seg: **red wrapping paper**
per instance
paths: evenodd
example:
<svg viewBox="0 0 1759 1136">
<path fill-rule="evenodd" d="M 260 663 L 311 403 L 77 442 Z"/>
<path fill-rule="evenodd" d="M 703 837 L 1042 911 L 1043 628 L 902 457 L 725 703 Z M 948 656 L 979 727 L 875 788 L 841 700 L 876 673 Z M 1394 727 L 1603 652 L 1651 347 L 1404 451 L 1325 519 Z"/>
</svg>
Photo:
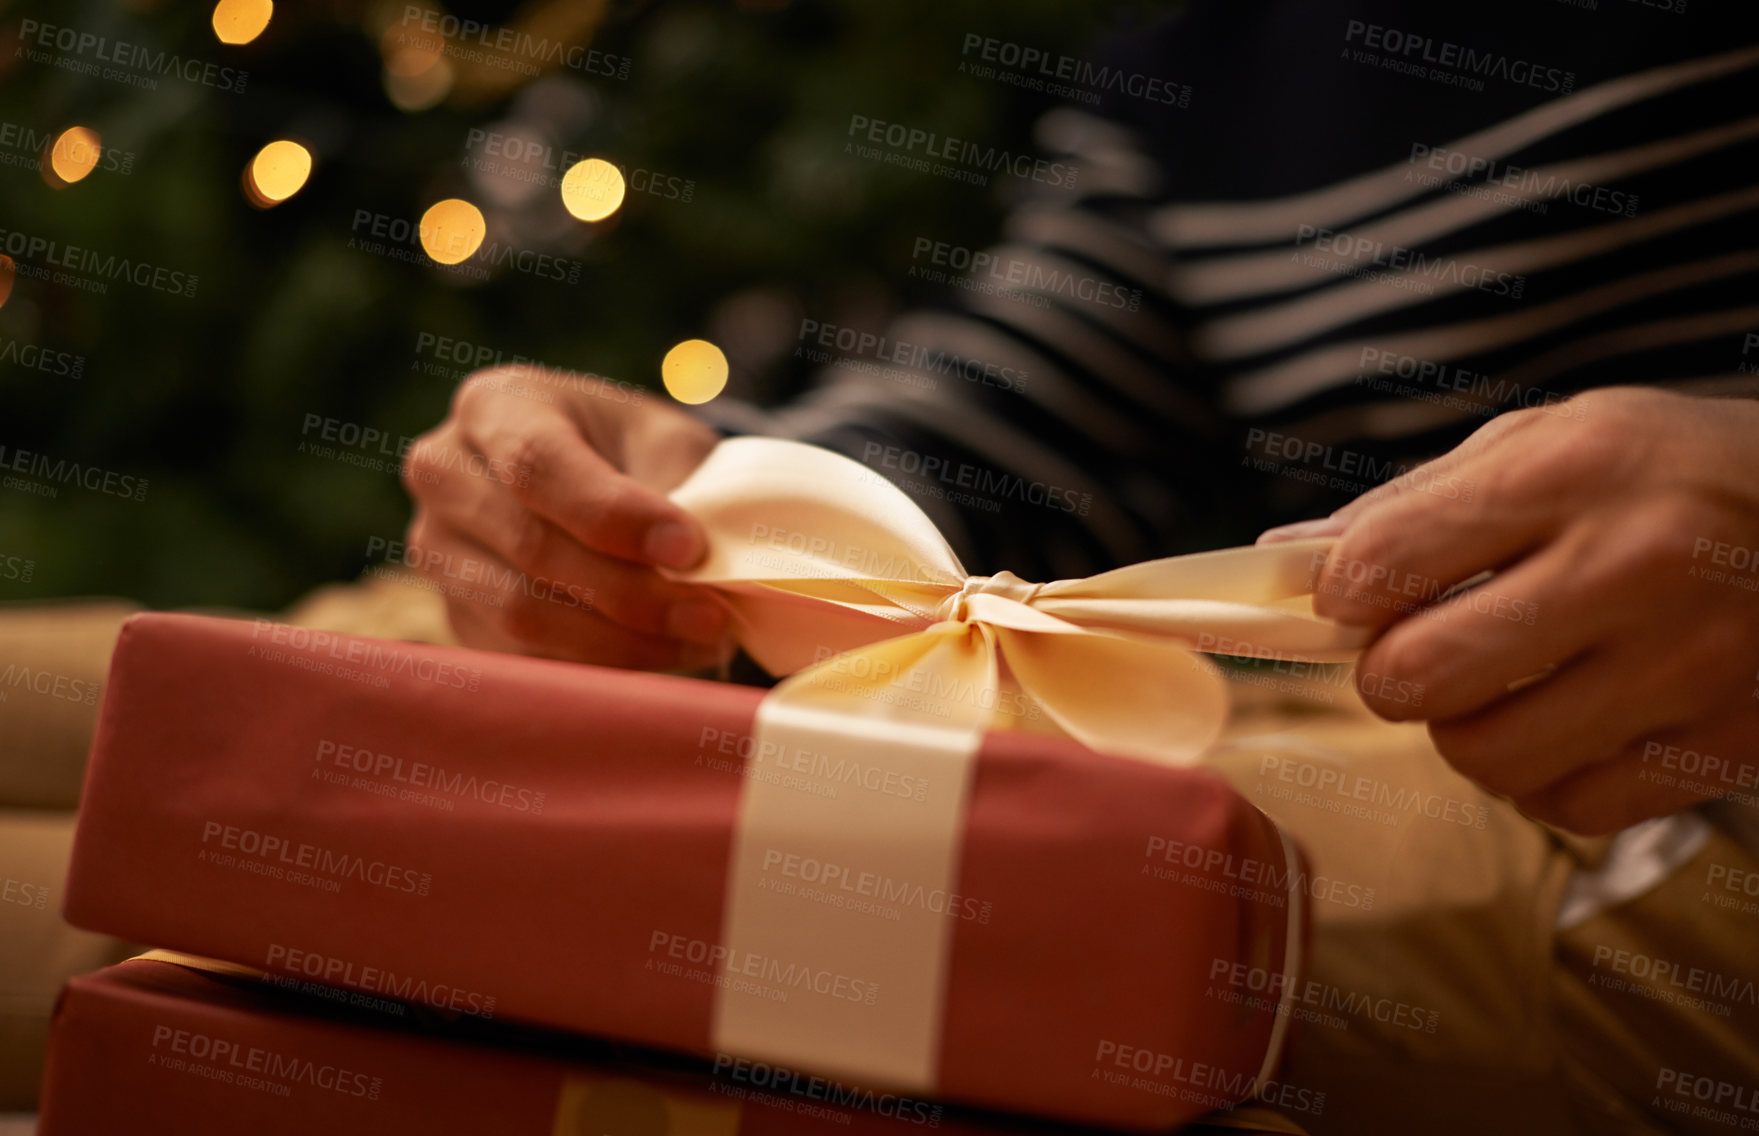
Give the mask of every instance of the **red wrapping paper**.
<svg viewBox="0 0 1759 1136">
<path fill-rule="evenodd" d="M 1074 1130 L 1011 1123 L 896 1095 L 868 1095 L 805 1078 L 777 1082 L 727 1068 L 711 1069 L 518 1031 L 461 1031 L 340 1005 L 336 993 L 292 997 L 254 982 L 142 957 L 71 981 L 58 1003 L 36 1132 L 41 1136 L 83 1136 L 125 1132 L 135 1136 L 484 1136 L 874 1136 L 919 1131 L 954 1136 L 1061 1136 Z M 1299 1133 L 1301 1129 L 1255 1106 L 1212 1119 L 1204 1131 Z"/>
<path fill-rule="evenodd" d="M 65 906 L 68 921 L 90 929 L 461 1013 L 507 1018 L 711 1057 L 714 982 L 754 982 L 785 997 L 864 996 L 859 977 L 816 971 L 807 942 L 792 959 L 717 958 L 732 827 L 746 776 L 787 776 L 784 759 L 742 753 L 762 691 L 744 687 L 204 617 L 148 614 L 128 622 L 115 652 L 84 797 Z M 1297 871 L 1272 823 L 1216 776 L 1094 754 L 1061 739 L 1004 730 L 989 734 L 979 755 L 961 850 L 936 1094 L 950 1100 L 1106 1125 L 1162 1130 L 1250 1092 L 1270 1039 L 1289 942 L 1289 911 L 1262 892 L 1246 896 L 1165 867 L 1173 847 L 1184 865 L 1262 863 L 1275 879 Z M 1228 965 L 1264 975 L 1265 999 L 1243 1004 L 1216 996 L 1211 979 Z"/>
<path fill-rule="evenodd" d="M 313 999 L 288 999 L 169 962 L 138 959 L 71 981 L 56 1010 L 37 1133 L 41 1136 L 85 1136 L 125 1132 L 135 1136 L 275 1136 L 480 1136 L 489 1132 L 509 1136 L 798 1136 L 963 1129 L 975 1136 L 998 1131 L 972 1121 L 948 1123 L 939 1105 L 907 1099 L 873 1097 L 839 1106 L 808 1084 L 761 1088 L 711 1072 L 660 1068 L 596 1053 L 591 1060 L 530 1051 L 537 1039 L 501 1034 L 523 1048 L 505 1049 L 378 1026 Z"/>
</svg>

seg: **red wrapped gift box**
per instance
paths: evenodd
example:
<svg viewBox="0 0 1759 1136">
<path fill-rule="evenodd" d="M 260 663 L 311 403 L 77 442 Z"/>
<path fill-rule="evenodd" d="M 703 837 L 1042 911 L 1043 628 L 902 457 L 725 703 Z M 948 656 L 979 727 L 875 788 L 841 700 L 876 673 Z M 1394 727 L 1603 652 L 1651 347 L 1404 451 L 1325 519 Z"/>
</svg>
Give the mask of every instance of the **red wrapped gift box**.
<svg viewBox="0 0 1759 1136">
<path fill-rule="evenodd" d="M 657 1136 L 672 1132 L 700 1136 L 803 1136 L 811 1133 L 896 1131 L 900 1124 L 945 1129 L 942 1106 L 896 1097 L 857 1098 L 842 1107 L 807 1085 L 765 1089 L 703 1072 L 635 1064 L 605 1053 L 562 1056 L 530 1051 L 536 1039 L 503 1033 L 496 1039 L 522 1049 L 492 1047 L 412 1032 L 393 1016 L 334 1011 L 327 1000 L 281 997 L 252 983 L 143 957 L 72 981 L 57 1005 L 38 1136 L 253 1134 L 396 1136 L 499 1133 L 520 1136 Z"/>
<path fill-rule="evenodd" d="M 827 1133 L 861 1136 L 921 1129 L 968 1136 L 1061 1136 L 1070 1129 L 1012 1125 L 898 1095 L 863 1093 L 806 1077 L 780 1081 L 725 1067 L 710 1069 L 561 1040 L 524 1031 L 461 1031 L 427 1022 L 419 1032 L 406 1017 L 346 1006 L 351 997 L 293 995 L 264 989 L 262 981 L 215 973 L 203 959 L 178 963 L 144 956 L 71 981 L 58 1002 L 37 1130 L 39 1136 L 81 1136 L 126 1132 L 136 1136 L 278 1136 L 483 1136 L 817 1136 Z M 1299 1133 L 1299 1128 L 1250 1106 L 1211 1122 L 1236 1131 Z"/>
<path fill-rule="evenodd" d="M 730 984 L 770 999 L 883 999 L 885 990 L 815 967 L 811 941 L 789 958 L 739 957 L 719 945 L 733 823 L 747 777 L 787 777 L 786 756 L 749 752 L 758 689 L 445 648 L 353 638 L 260 622 L 152 614 L 129 621 L 116 648 L 85 793 L 64 910 L 76 925 L 372 994 L 713 1057 L 714 992 Z M 1224 967 L 1247 967 L 1285 990 L 1300 953 L 1298 890 L 1246 895 L 1165 869 L 1165 849 L 1180 846 L 1182 864 L 1256 861 L 1287 882 L 1302 870 L 1273 824 L 1215 775 L 1105 756 L 1041 735 L 998 730 L 985 738 L 969 796 L 954 896 L 893 895 L 892 903 L 936 903 L 953 926 L 934 1090 L 946 1099 L 1116 1127 L 1165 1128 L 1251 1094 L 1283 1017 L 1263 999 L 1217 999 L 1208 981 Z M 845 905 L 850 919 L 886 919 L 885 905 L 849 876 L 778 862 L 773 886 L 797 890 L 802 902 Z M 901 793 L 911 787 L 874 781 L 845 791 Z"/>
</svg>

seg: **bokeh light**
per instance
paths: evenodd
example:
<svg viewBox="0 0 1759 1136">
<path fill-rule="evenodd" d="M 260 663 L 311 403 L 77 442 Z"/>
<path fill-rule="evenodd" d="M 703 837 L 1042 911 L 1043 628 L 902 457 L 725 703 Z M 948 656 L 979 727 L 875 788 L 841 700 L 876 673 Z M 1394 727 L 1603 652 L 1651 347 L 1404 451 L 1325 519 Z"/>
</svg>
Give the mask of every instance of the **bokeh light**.
<svg viewBox="0 0 1759 1136">
<path fill-rule="evenodd" d="M 486 222 L 482 212 L 474 205 L 459 198 L 448 198 L 437 203 L 424 212 L 420 225 L 420 238 L 423 248 L 431 258 L 440 263 L 450 265 L 459 263 L 471 256 L 481 245 L 486 234 Z"/>
<path fill-rule="evenodd" d="M 406 11 L 404 20 L 389 24 L 380 35 L 379 47 L 383 65 L 383 84 L 387 96 L 396 107 L 407 112 L 419 112 L 438 104 L 451 91 L 455 78 L 454 68 L 444 55 L 445 41 L 439 34 L 421 31 L 418 20 L 412 30 Z"/>
<path fill-rule="evenodd" d="M 568 212 L 582 221 L 595 222 L 607 218 L 619 208 L 626 195 L 625 181 L 620 171 L 611 163 L 599 158 L 588 158 L 572 166 L 563 177 L 561 185 L 562 201 Z"/>
<path fill-rule="evenodd" d="M 78 182 L 93 171 L 101 155 L 101 142 L 96 132 L 84 126 L 73 126 L 62 132 L 53 143 L 48 159 L 47 180 L 58 187 Z"/>
<path fill-rule="evenodd" d="M 413 76 L 427 70 L 442 59 L 445 42 L 438 34 L 425 34 L 418 30 L 411 32 L 405 23 L 391 24 L 380 36 L 379 45 L 385 69 L 392 74 L 402 76 Z"/>
<path fill-rule="evenodd" d="M 254 201 L 264 207 L 275 205 L 290 198 L 306 184 L 312 168 L 312 156 L 305 147 L 296 142 L 284 139 L 271 142 L 262 148 L 248 165 L 246 172 L 247 186 Z"/>
<path fill-rule="evenodd" d="M 266 29 L 273 12 L 273 0 L 218 0 L 212 16 L 212 25 L 217 38 L 223 43 L 237 45 L 250 43 Z"/>
<path fill-rule="evenodd" d="M 439 59 L 424 69 L 412 74 L 399 73 L 387 67 L 384 74 L 384 89 L 391 102 L 401 110 L 412 113 L 426 110 L 440 103 L 451 91 L 455 76 L 451 65 L 446 59 Z"/>
<path fill-rule="evenodd" d="M 662 380 L 669 394 L 679 402 L 695 405 L 705 403 L 719 395 L 726 386 L 729 370 L 726 357 L 715 344 L 702 339 L 692 339 L 678 343 L 667 352 L 661 366 Z"/>
</svg>

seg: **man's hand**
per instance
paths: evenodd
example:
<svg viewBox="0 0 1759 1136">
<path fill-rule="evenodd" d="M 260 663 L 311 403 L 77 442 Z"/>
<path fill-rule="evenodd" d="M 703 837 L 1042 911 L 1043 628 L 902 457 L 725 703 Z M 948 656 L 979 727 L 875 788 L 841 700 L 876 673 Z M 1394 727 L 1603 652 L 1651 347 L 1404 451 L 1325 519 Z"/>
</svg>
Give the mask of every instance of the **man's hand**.
<svg viewBox="0 0 1759 1136">
<path fill-rule="evenodd" d="M 1358 685 L 1370 707 L 1391 720 L 1426 719 L 1439 750 L 1455 767 L 1536 818 L 1579 833 L 1603 834 L 1729 791 L 1759 792 L 1759 480 L 1759 402 L 1688 397 L 1649 389 L 1607 389 L 1549 407 L 1505 413 L 1486 424 L 1455 450 L 1363 496 L 1333 516 L 1341 535 L 1316 582 L 1316 610 L 1329 618 L 1381 629 L 1358 665 Z M 1322 534 L 1313 523 L 1260 539 Z M 1446 592 L 1486 571 L 1495 574 L 1456 596 Z"/>
<path fill-rule="evenodd" d="M 559 383 L 515 366 L 477 372 L 460 385 L 446 420 L 418 440 L 407 456 L 402 476 L 417 505 L 408 534 L 411 561 L 443 587 L 454 632 L 468 645 L 627 667 L 662 669 L 711 665 L 726 656 L 727 612 L 703 590 L 665 580 L 654 567 L 688 568 L 702 558 L 706 541 L 698 523 L 664 496 L 697 466 L 718 439 L 709 427 L 629 386 L 592 381 Z"/>
</svg>

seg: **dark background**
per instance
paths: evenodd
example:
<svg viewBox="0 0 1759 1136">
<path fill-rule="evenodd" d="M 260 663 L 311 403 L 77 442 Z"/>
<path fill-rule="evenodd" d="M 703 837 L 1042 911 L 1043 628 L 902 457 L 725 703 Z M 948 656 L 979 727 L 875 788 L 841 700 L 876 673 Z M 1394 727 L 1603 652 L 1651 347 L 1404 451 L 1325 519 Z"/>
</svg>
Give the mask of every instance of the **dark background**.
<svg viewBox="0 0 1759 1136">
<path fill-rule="evenodd" d="M 666 2 L 453 3 L 450 13 L 626 58 L 627 79 L 587 73 L 510 53 L 484 53 L 541 73 L 459 61 L 446 99 L 424 111 L 399 110 L 385 92 L 383 29 L 403 19 L 404 4 L 281 0 L 265 34 L 243 47 L 218 43 L 207 3 L 45 3 L 0 5 L 0 121 L 43 136 L 77 123 L 94 128 L 111 154 L 76 185 L 51 188 L 22 143 L 5 150 L 0 176 L 0 228 L 198 276 L 193 299 L 113 280 L 102 293 L 18 275 L 0 313 L 0 346 L 9 340 L 82 359 L 77 377 L 0 359 L 0 444 L 149 480 L 144 502 L 60 484 L 54 497 L 0 488 L 0 555 L 31 561 L 30 579 L 0 580 L 0 600 L 111 593 L 162 606 L 217 604 L 276 609 L 312 585 L 360 574 L 369 538 L 401 535 L 409 505 L 394 471 L 396 446 L 437 422 L 466 367 L 416 351 L 422 332 L 658 389 L 660 357 L 678 339 L 703 336 L 725 347 L 734 368 L 730 393 L 772 401 L 804 381 L 806 365 L 790 358 L 802 315 L 872 328 L 908 300 L 912 240 L 925 235 L 979 247 L 993 235 L 1004 201 L 997 193 L 843 154 L 852 113 L 1022 147 L 1043 99 L 958 73 L 963 36 L 977 32 L 1055 51 L 1088 50 L 1167 11 L 1168 3 Z M 479 281 L 412 255 L 404 261 L 350 247 L 358 209 L 410 222 L 448 195 L 473 200 L 490 218 L 489 239 L 580 263 L 575 284 L 502 269 Z M 18 37 L 26 18 L 249 73 L 242 92 L 165 75 L 152 91 L 29 58 Z M 653 182 L 599 226 L 568 219 L 552 184 L 572 155 L 601 155 Z M 466 169 L 468 131 L 517 128 L 550 147 L 550 186 L 513 201 L 518 184 Z M 240 186 L 243 169 L 262 144 L 283 136 L 302 141 L 317 157 L 304 191 L 273 209 L 253 209 Z M 320 440 L 309 414 L 383 432 L 385 443 L 341 448 L 378 469 L 300 450 Z"/>
</svg>

